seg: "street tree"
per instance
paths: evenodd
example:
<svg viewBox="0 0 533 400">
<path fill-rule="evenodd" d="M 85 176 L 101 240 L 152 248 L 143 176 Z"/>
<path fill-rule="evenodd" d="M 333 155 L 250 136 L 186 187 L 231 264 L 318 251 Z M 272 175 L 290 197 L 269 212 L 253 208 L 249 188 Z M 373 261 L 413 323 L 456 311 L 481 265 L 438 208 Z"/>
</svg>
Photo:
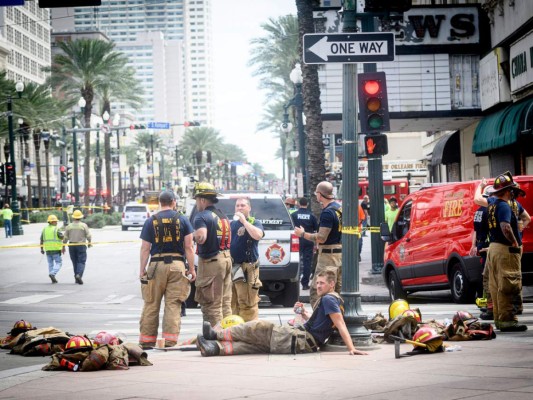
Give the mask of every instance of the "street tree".
<svg viewBox="0 0 533 400">
<path fill-rule="evenodd" d="M 124 54 L 115 50 L 115 44 L 102 40 L 84 39 L 69 41 L 61 41 L 56 44 L 62 52 L 53 57 L 52 66 L 46 70 L 51 72 L 50 81 L 57 95 L 70 101 L 72 107 L 78 102 L 80 95 L 85 99 L 84 118 L 85 126 L 90 127 L 90 120 L 98 93 L 108 82 L 110 76 L 116 77 L 124 73 L 127 58 Z M 85 193 L 88 193 L 90 185 L 90 132 L 85 132 L 84 184 Z M 85 194 L 84 199 L 85 206 L 89 205 L 89 196 Z"/>
</svg>

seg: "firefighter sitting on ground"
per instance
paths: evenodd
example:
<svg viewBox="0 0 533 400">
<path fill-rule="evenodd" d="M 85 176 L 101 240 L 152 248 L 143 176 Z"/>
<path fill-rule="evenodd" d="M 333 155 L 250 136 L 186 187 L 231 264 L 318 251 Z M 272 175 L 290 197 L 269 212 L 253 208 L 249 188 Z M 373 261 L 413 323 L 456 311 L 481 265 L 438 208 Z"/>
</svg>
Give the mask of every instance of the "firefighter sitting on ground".
<svg viewBox="0 0 533 400">
<path fill-rule="evenodd" d="M 301 311 L 302 317 L 307 321 L 302 327 L 293 327 L 286 325 L 278 326 L 271 322 L 262 320 L 251 321 L 224 329 L 218 333 L 212 329 L 209 323 L 203 322 L 203 335 L 197 335 L 197 346 L 204 357 L 213 356 L 263 353 L 282 354 L 292 354 L 316 352 L 319 348 L 323 346 L 336 327 L 348 349 L 350 355 L 366 355 L 366 352 L 355 349 L 342 315 L 342 299 L 334 290 L 336 279 L 334 272 L 330 270 L 325 270 L 318 273 L 316 280 L 318 294 L 320 298 L 311 316 L 307 313 L 302 303 L 298 302 L 294 305 Z"/>
</svg>

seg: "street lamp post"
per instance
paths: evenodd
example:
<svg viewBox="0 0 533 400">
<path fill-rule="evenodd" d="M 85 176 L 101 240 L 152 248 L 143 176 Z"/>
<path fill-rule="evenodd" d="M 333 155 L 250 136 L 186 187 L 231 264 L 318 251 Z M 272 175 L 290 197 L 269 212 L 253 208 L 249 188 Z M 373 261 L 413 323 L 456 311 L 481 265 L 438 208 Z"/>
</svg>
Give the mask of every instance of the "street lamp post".
<svg viewBox="0 0 533 400">
<path fill-rule="evenodd" d="M 73 112 L 72 121 L 73 147 L 73 167 L 74 189 L 74 194 L 75 198 L 74 207 L 75 209 L 79 210 L 81 206 L 80 201 L 79 187 L 78 164 L 78 146 L 77 139 L 76 120 L 76 116 Z M 81 96 L 77 104 L 79 108 L 81 113 L 83 113 L 86 104 L 86 100 Z M 85 188 L 85 195 L 88 196 L 88 188 Z"/>
<path fill-rule="evenodd" d="M 141 154 L 143 154 L 139 151 L 137 151 L 137 156 L 138 174 L 138 187 L 139 197 L 141 193 L 141 178 L 140 174 L 141 170 Z M 135 198 L 135 194 L 133 192 L 132 194 L 132 200 L 136 199 Z"/>
<path fill-rule="evenodd" d="M 102 187 L 102 180 L 101 173 L 102 165 L 100 157 L 100 132 L 101 128 L 98 124 L 97 127 L 96 156 L 94 162 L 94 168 L 96 175 L 96 189 L 95 200 L 96 212 L 102 212 L 101 208 L 102 204 L 102 199 L 101 195 Z M 108 119 L 110 114 L 107 114 Z"/>
<path fill-rule="evenodd" d="M 119 129 L 117 129 L 116 132 L 117 148 L 117 152 L 116 157 L 118 169 L 118 187 L 119 205 L 122 205 L 123 196 L 122 193 L 122 180 L 121 182 L 122 177 L 120 167 L 120 136 Z M 115 126 L 119 126 L 120 124 L 120 114 L 115 114 L 113 121 L 113 125 Z"/>
<path fill-rule="evenodd" d="M 12 171 L 13 177 L 11 183 L 11 193 L 12 197 L 11 204 L 11 208 L 13 212 L 12 225 L 12 235 L 23 235 L 23 229 L 20 222 L 20 210 L 17 198 L 16 175 L 15 150 L 15 142 L 13 126 L 12 99 L 11 95 L 9 95 L 7 101 L 8 133 L 9 131 L 9 148 L 10 160 L 12 164 Z M 24 83 L 20 81 L 16 83 L 15 88 L 19 97 L 20 98 L 24 89 Z"/>
<path fill-rule="evenodd" d="M 155 180 L 154 159 L 154 141 L 153 136 L 154 134 L 152 130 L 150 133 L 150 157 L 151 177 L 151 187 L 150 185 L 151 190 L 155 190 Z"/>
</svg>

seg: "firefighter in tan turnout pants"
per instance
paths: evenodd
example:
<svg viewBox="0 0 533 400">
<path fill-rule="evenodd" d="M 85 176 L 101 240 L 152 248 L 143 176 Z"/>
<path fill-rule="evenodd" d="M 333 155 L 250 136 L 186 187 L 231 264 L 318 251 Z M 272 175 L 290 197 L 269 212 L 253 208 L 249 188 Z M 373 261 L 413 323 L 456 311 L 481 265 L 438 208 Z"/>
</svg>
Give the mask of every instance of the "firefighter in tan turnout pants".
<svg viewBox="0 0 533 400">
<path fill-rule="evenodd" d="M 159 322 L 159 312 L 163 296 L 165 300 L 162 335 L 165 340 L 165 347 L 171 347 L 177 344 L 181 322 L 181 306 L 190 294 L 190 284 L 186 274 L 191 274 L 191 281 L 195 281 L 194 259 L 192 227 L 188 219 L 174 211 L 176 204 L 176 197 L 173 192 L 165 191 L 159 195 L 160 211 L 146 220 L 140 235 L 142 241 L 140 253 L 140 274 L 141 288 L 144 305 L 140 321 L 140 331 L 139 344 L 144 350 L 154 347 L 157 338 Z M 189 272 L 186 271 L 185 258 L 189 266 Z"/>
<path fill-rule="evenodd" d="M 212 184 L 201 182 L 196 185 L 193 194 L 198 212 L 193 220 L 194 238 L 197 243 L 198 263 L 198 274 L 196 284 L 195 300 L 200 304 L 204 320 L 209 322 L 213 326 L 220 322 L 223 318 L 232 314 L 231 306 L 232 294 L 232 279 L 231 275 L 232 265 L 230 250 L 231 235 L 229 219 L 219 210 L 214 205 L 218 202 L 216 190 Z"/>
<path fill-rule="evenodd" d="M 296 227 L 294 232 L 296 236 L 315 242 L 318 246 L 318 259 L 316 268 L 310 288 L 310 304 L 314 308 L 318 298 L 316 287 L 316 281 L 315 277 L 322 271 L 328 269 L 336 273 L 336 281 L 335 290 L 338 294 L 341 290 L 342 278 L 341 264 L 342 262 L 342 246 L 341 242 L 342 218 L 342 209 L 340 204 L 336 202 L 333 193 L 333 187 L 331 183 L 324 181 L 318 184 L 315 193 L 317 200 L 321 203 L 323 208 L 319 221 L 319 229 L 317 233 L 306 233 L 302 227 Z"/>
</svg>

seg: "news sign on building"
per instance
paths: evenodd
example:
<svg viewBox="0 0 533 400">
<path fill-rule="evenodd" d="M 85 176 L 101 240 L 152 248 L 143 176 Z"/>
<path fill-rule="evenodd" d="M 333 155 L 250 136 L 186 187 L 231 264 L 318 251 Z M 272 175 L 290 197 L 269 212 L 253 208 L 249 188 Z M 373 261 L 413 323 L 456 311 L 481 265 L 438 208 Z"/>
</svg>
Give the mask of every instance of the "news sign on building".
<svg viewBox="0 0 533 400">
<path fill-rule="evenodd" d="M 510 49 L 510 63 L 511 91 L 513 96 L 527 88 L 533 85 L 533 31 L 528 34 L 513 44 Z"/>
</svg>

